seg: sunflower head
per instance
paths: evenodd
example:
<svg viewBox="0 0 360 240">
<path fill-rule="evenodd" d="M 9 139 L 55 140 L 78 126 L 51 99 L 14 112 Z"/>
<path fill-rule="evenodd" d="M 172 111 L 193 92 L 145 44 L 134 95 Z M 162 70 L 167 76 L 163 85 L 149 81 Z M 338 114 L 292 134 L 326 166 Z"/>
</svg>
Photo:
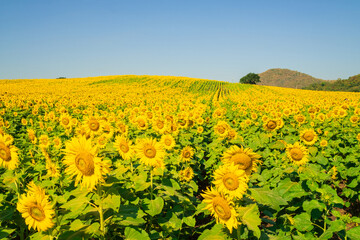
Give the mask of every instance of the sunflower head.
<svg viewBox="0 0 360 240">
<path fill-rule="evenodd" d="M 300 132 L 300 138 L 304 143 L 304 144 L 308 145 L 312 145 L 317 141 L 318 137 L 317 133 L 312 129 L 306 129 Z"/>
<path fill-rule="evenodd" d="M 186 147 L 182 149 L 180 156 L 181 161 L 187 161 L 191 160 L 191 159 L 194 155 L 194 149 L 192 147 L 188 146 L 186 146 Z"/>
<path fill-rule="evenodd" d="M 286 149 L 286 153 L 290 161 L 291 160 L 294 164 L 298 165 L 302 165 L 307 163 L 308 161 L 308 157 L 307 159 L 308 154 L 308 150 L 304 146 L 300 145 L 301 144 L 297 142 L 293 145 L 289 144 Z"/>
<path fill-rule="evenodd" d="M 236 166 L 233 164 L 229 165 L 223 165 L 218 168 L 214 173 L 214 184 L 219 191 L 232 197 L 237 197 L 235 198 L 241 199 L 243 195 L 246 191 L 248 187 L 247 183 L 248 181 L 248 177 L 245 172 L 244 170 L 240 169 Z"/>
<path fill-rule="evenodd" d="M 130 159 L 134 154 L 134 150 L 133 148 L 132 141 L 128 140 L 126 137 L 122 136 L 117 136 L 115 139 L 115 148 L 116 148 L 123 159 L 126 160 Z"/>
<path fill-rule="evenodd" d="M 55 212 L 52 208 L 47 195 L 46 195 L 44 190 L 33 183 L 30 183 L 26 194 L 21 195 L 18 201 L 17 205 L 17 209 L 25 220 L 25 222 L 28 226 L 29 230 L 32 228 L 38 231 L 46 231 L 54 226 L 52 219 Z"/>
<path fill-rule="evenodd" d="M 157 139 L 150 138 L 147 138 L 143 139 L 138 139 L 135 148 L 137 157 L 140 159 L 140 163 L 144 164 L 148 166 L 157 167 L 161 167 L 161 169 L 164 165 L 163 160 L 165 156 L 165 151 L 162 146 L 163 145 L 155 140 Z"/>
<path fill-rule="evenodd" d="M 233 164 L 238 168 L 242 170 L 244 170 L 247 175 L 251 175 L 252 172 L 256 171 L 257 164 L 261 163 L 259 159 L 261 156 L 253 152 L 252 149 L 246 148 L 245 150 L 241 145 L 240 149 L 238 146 L 234 145 L 224 152 L 222 159 L 222 162 L 227 165 L 229 165 Z"/>
<path fill-rule="evenodd" d="M 0 166 L 2 166 L 8 169 L 12 170 L 16 169 L 19 163 L 18 155 L 17 151 L 19 150 L 14 146 L 12 144 L 13 141 L 11 136 L 6 134 L 0 134 Z"/>
<path fill-rule="evenodd" d="M 237 215 L 236 211 L 233 207 L 234 203 L 226 197 L 226 195 L 219 193 L 216 189 L 210 188 L 212 189 L 208 189 L 202 194 L 201 194 L 204 199 L 203 202 L 207 204 L 205 208 L 206 209 L 210 211 L 211 213 L 215 218 L 217 223 L 225 224 L 231 234 L 234 227 L 236 230 L 239 224 L 237 220 Z"/>
<path fill-rule="evenodd" d="M 174 137 L 172 135 L 168 134 L 164 135 L 162 135 L 160 142 L 161 142 L 163 146 L 166 150 L 170 150 L 173 149 L 176 143 Z"/>
<path fill-rule="evenodd" d="M 189 167 L 185 169 L 180 171 L 180 180 L 189 182 L 190 181 L 191 181 L 194 175 L 193 169 L 190 167 Z"/>
</svg>

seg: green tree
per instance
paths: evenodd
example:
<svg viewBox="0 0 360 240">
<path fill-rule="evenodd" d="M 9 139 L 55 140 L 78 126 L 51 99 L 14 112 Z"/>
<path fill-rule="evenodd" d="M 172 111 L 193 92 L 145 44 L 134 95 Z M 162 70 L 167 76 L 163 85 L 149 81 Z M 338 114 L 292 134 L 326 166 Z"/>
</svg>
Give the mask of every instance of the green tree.
<svg viewBox="0 0 360 240">
<path fill-rule="evenodd" d="M 240 83 L 247 84 L 255 84 L 259 82 L 260 82 L 260 76 L 257 74 L 254 73 L 250 73 L 240 79 Z"/>
</svg>

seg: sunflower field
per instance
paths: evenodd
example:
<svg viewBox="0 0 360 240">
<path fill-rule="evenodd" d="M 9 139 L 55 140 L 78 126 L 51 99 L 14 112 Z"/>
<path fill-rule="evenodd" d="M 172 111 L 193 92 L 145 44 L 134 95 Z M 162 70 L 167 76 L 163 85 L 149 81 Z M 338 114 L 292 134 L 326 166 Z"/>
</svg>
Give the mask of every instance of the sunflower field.
<svg viewBox="0 0 360 240">
<path fill-rule="evenodd" d="M 194 239 L 207 240 L 236 239 L 344 239 L 353 240 L 360 239 L 360 126 L 360 97 L 359 93 L 324 92 L 239 84 L 181 77 L 127 75 L 73 79 L 0 80 L 0 239 L 142 239 Z"/>
</svg>

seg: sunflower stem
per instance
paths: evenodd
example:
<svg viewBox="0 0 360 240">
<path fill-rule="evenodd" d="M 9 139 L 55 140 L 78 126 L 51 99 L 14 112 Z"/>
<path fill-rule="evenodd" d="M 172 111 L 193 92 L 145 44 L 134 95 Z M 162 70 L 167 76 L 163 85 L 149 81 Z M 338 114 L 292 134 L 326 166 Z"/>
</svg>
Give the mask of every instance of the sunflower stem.
<svg viewBox="0 0 360 240">
<path fill-rule="evenodd" d="M 151 187 L 151 194 L 150 192 L 151 195 L 150 197 L 152 201 L 153 199 L 153 171 L 152 170 L 154 169 L 150 168 L 150 173 Z"/>
<path fill-rule="evenodd" d="M 105 235 L 104 218 L 103 212 L 102 199 L 102 193 L 101 184 L 99 184 L 98 189 L 99 200 L 100 199 L 98 210 L 100 219 L 100 230 L 102 234 L 102 239 L 105 239 Z"/>
<path fill-rule="evenodd" d="M 240 226 L 238 226 L 237 229 L 237 239 L 240 240 L 241 240 Z"/>
</svg>

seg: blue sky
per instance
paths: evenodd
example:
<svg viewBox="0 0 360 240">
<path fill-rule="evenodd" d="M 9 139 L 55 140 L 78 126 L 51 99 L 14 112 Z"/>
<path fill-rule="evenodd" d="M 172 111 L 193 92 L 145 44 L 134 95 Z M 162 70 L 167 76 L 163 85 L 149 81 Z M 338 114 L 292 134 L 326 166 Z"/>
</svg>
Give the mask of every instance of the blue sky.
<svg viewBox="0 0 360 240">
<path fill-rule="evenodd" d="M 250 72 L 260 73 L 271 68 L 286 68 L 306 73 L 318 78 L 329 79 L 345 78 L 360 73 L 360 1 L 356 0 L 300 0 L 229 1 L 195 0 L 96 0 L 0 0 L 0 79 L 75 77 L 81 77 L 134 74 L 182 76 L 238 82 L 240 78 Z"/>
</svg>

